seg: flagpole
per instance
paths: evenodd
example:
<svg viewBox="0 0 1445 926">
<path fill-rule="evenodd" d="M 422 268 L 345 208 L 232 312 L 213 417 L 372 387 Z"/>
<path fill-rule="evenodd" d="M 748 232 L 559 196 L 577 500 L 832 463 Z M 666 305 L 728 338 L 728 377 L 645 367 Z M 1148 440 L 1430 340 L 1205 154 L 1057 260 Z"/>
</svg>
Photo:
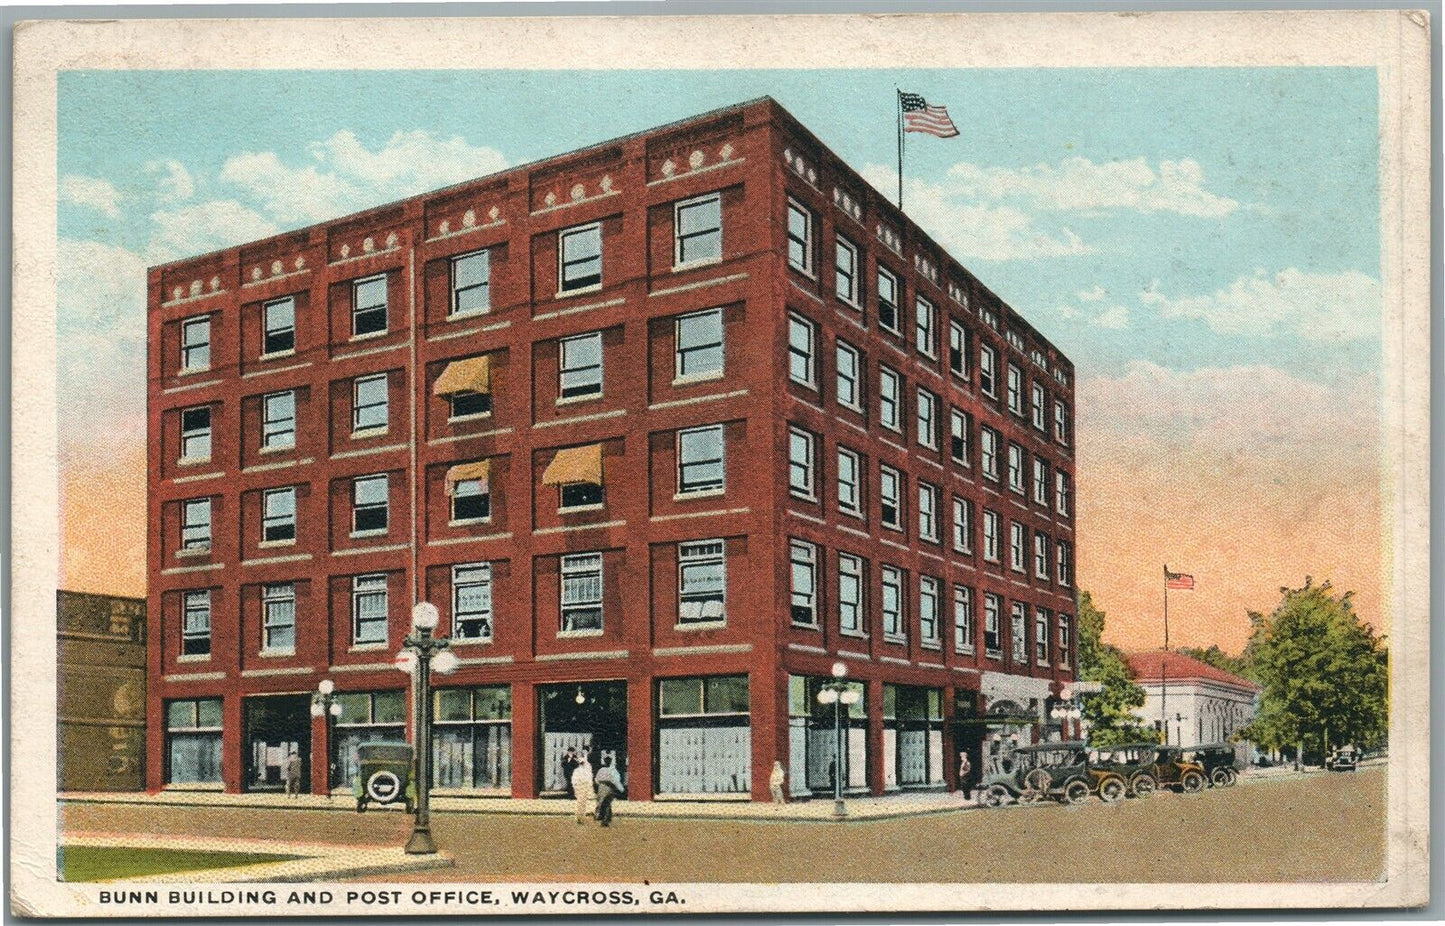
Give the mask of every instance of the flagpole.
<svg viewBox="0 0 1445 926">
<path fill-rule="evenodd" d="M 903 128 L 903 115 L 901 103 L 901 89 L 895 87 L 896 93 L 897 119 L 898 157 L 898 191 L 897 195 L 898 207 L 902 212 L 903 192 L 904 133 Z"/>
<path fill-rule="evenodd" d="M 1168 570 L 1166 562 L 1164 566 L 1164 606 L 1163 617 L 1164 639 L 1164 653 L 1161 659 L 1161 724 L 1164 735 L 1164 744 L 1168 745 L 1167 687 L 1167 656 L 1169 649 L 1168 612 Z"/>
</svg>

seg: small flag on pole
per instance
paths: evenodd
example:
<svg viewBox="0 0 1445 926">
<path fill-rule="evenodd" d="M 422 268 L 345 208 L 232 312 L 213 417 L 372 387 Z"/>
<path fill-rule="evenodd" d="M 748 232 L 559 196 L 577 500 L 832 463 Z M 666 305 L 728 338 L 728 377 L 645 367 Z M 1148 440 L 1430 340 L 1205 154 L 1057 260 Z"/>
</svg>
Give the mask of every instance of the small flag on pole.
<svg viewBox="0 0 1445 926">
<path fill-rule="evenodd" d="M 918 94 L 900 91 L 899 95 L 904 125 L 904 131 L 926 133 L 942 138 L 954 137 L 960 134 L 944 106 L 929 105 L 924 97 Z"/>
<path fill-rule="evenodd" d="M 1165 573 L 1166 583 L 1166 589 L 1183 590 L 1193 590 L 1195 585 L 1193 576 L 1188 574 L 1169 572 L 1166 567 Z"/>
</svg>

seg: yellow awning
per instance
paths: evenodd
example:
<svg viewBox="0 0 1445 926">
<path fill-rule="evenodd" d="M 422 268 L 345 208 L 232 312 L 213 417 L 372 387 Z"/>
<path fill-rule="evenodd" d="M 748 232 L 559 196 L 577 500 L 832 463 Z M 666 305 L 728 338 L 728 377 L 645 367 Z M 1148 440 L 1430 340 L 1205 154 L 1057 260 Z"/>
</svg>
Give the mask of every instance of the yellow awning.
<svg viewBox="0 0 1445 926">
<path fill-rule="evenodd" d="M 559 486 L 569 484 L 585 483 L 599 486 L 603 485 L 602 454 L 602 444 L 596 444 L 559 450 L 543 474 L 543 484 Z"/>
<path fill-rule="evenodd" d="M 490 460 L 479 461 L 455 465 L 449 468 L 446 474 L 446 492 L 449 496 L 454 494 L 456 484 L 463 481 L 476 480 L 481 482 L 485 491 L 489 480 Z"/>
<path fill-rule="evenodd" d="M 450 362 L 435 383 L 433 391 L 436 396 L 443 397 L 463 392 L 490 393 L 490 374 L 489 355 L 462 359 Z"/>
</svg>

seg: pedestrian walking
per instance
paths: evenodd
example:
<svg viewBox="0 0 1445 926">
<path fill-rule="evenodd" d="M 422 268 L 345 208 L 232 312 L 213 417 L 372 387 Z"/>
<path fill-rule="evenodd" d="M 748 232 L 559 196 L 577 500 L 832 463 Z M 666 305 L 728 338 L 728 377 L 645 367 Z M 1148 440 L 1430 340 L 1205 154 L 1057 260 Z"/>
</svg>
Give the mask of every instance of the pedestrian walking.
<svg viewBox="0 0 1445 926">
<path fill-rule="evenodd" d="M 592 767 L 584 756 L 574 770 L 571 779 L 571 785 L 576 801 L 576 823 L 583 824 L 588 814 L 588 804 L 595 798 Z"/>
<path fill-rule="evenodd" d="M 972 764 L 967 750 L 960 750 L 958 757 L 958 785 L 966 801 L 971 799 L 972 790 L 971 783 Z"/>
<path fill-rule="evenodd" d="M 609 827 L 613 817 L 612 803 L 623 793 L 622 780 L 610 757 L 602 759 L 602 765 L 597 772 L 595 780 L 596 790 L 596 819 L 600 826 Z"/>
<path fill-rule="evenodd" d="M 293 750 L 286 761 L 285 770 L 285 792 L 287 796 L 299 799 L 302 775 L 302 761 L 298 751 Z"/>
<path fill-rule="evenodd" d="M 569 746 L 563 753 L 560 762 L 563 786 L 569 798 L 576 797 L 572 781 L 574 773 L 579 763 L 576 747 Z"/>
<path fill-rule="evenodd" d="M 775 761 L 769 779 L 769 783 L 773 804 L 782 805 L 786 803 L 784 792 L 784 786 L 786 779 L 786 773 L 780 761 Z"/>
</svg>

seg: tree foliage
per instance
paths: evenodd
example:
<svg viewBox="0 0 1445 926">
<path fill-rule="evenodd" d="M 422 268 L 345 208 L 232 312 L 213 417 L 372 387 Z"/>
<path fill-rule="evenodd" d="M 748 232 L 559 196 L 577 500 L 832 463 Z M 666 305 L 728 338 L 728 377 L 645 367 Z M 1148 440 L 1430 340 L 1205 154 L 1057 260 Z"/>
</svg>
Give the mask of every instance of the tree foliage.
<svg viewBox="0 0 1445 926">
<path fill-rule="evenodd" d="M 1119 649 L 1102 641 L 1106 613 L 1094 606 L 1089 591 L 1080 591 L 1078 601 L 1078 633 L 1079 679 L 1087 681 L 1098 681 L 1102 686 L 1101 692 L 1083 697 L 1083 715 L 1089 726 L 1090 741 L 1098 745 L 1110 745 L 1153 738 L 1153 734 L 1133 711 L 1144 704 L 1145 691 L 1130 678 L 1125 657 Z"/>
<path fill-rule="evenodd" d="M 1335 596 L 1329 582 L 1316 586 L 1308 576 L 1302 589 L 1281 588 L 1282 600 L 1268 616 L 1251 612 L 1252 634 L 1246 652 L 1255 678 L 1263 687 L 1258 715 L 1243 735 L 1267 748 L 1282 749 L 1301 743 L 1324 754 L 1334 745 L 1350 743 L 1367 748 L 1380 744 L 1386 734 L 1388 659 L 1383 639 L 1354 612 L 1350 592 Z"/>
<path fill-rule="evenodd" d="M 1250 659 L 1251 653 L 1247 649 L 1244 654 L 1237 656 L 1228 655 L 1216 644 L 1212 644 L 1208 647 L 1179 647 L 1178 652 L 1193 659 L 1243 678 L 1256 681 Z"/>
</svg>

